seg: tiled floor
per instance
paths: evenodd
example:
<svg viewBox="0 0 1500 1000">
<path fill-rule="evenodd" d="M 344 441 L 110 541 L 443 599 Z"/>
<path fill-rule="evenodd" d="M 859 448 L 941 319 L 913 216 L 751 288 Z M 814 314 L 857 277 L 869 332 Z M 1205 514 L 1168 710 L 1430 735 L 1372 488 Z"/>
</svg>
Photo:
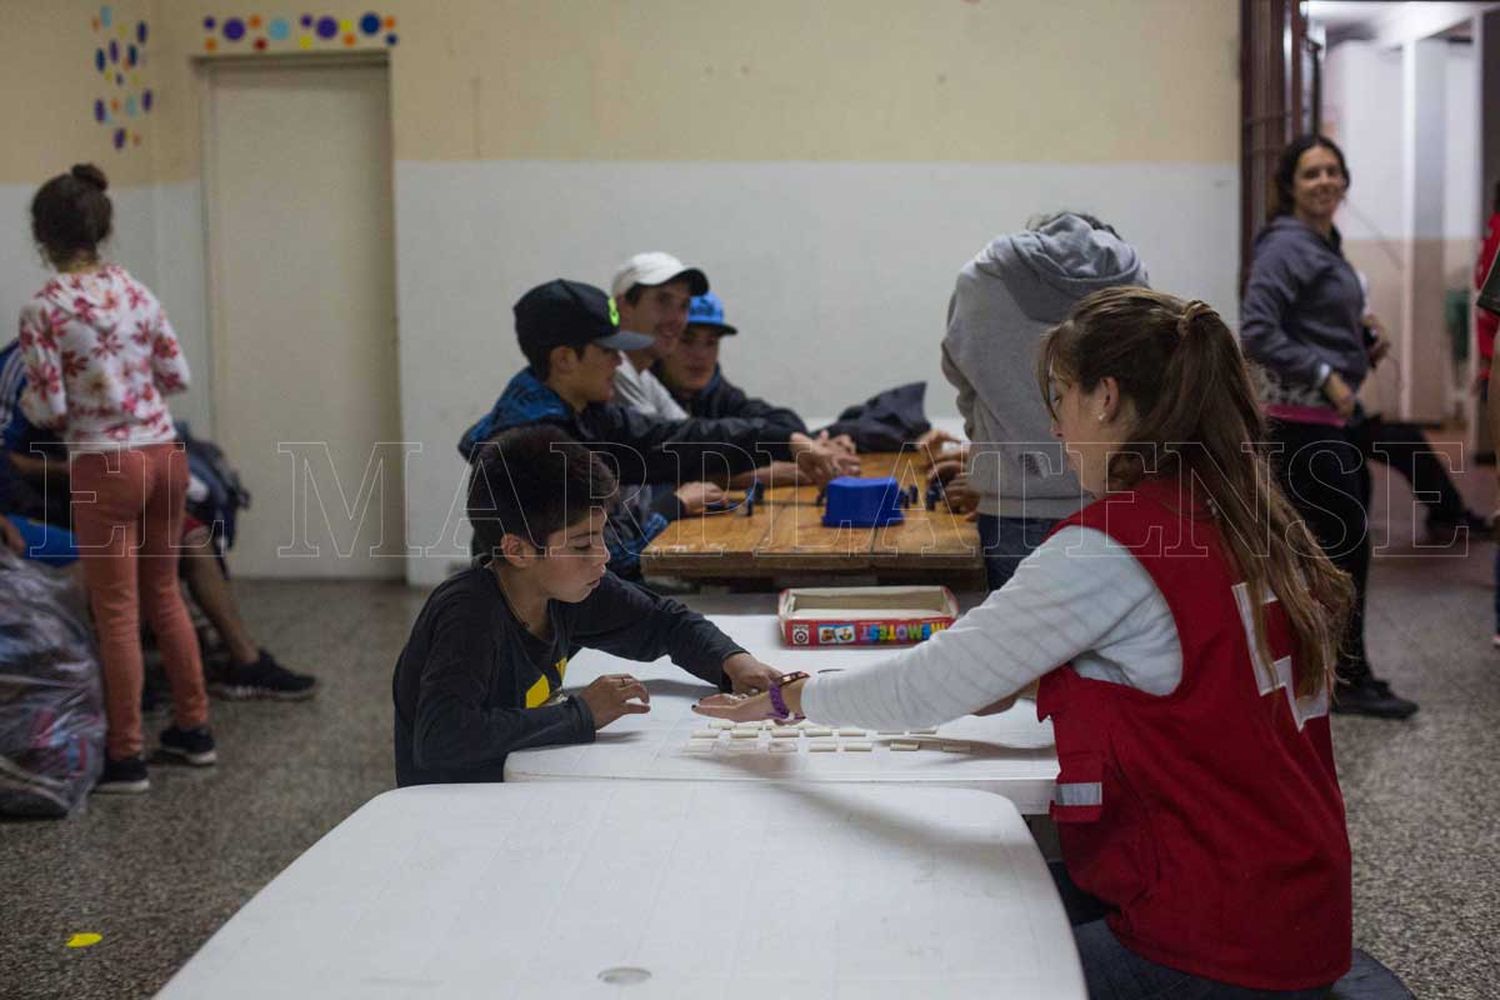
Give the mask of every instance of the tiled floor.
<svg viewBox="0 0 1500 1000">
<path fill-rule="evenodd" d="M 92 799 L 87 813 L 70 821 L 0 822 L 0 994 L 9 997 L 119 998 L 149 995 L 261 886 L 357 806 L 391 784 L 389 683 L 393 661 L 424 595 L 399 586 L 351 583 L 241 583 L 245 612 L 265 644 L 290 665 L 319 673 L 325 690 L 310 704 L 214 704 L 221 763 L 208 771 L 155 766 L 149 796 Z M 1500 908 L 1500 810 L 1494 788 L 1500 757 L 1500 652 L 1491 649 L 1490 544 L 1419 555 L 1412 547 L 1410 525 L 1394 525 L 1373 577 L 1368 639 L 1378 671 L 1423 706 L 1406 724 L 1337 717 L 1335 730 L 1355 858 L 1355 941 L 1396 969 L 1419 997 L 1489 1000 L 1500 977 L 1496 916 Z M 770 612 L 771 595 L 723 596 L 688 601 L 710 611 Z M 1477 506 L 1494 498 L 1489 472 L 1475 472 L 1463 486 Z M 91 948 L 70 951 L 63 943 L 76 932 L 99 932 L 104 940 Z M 1391 506 L 1407 519 L 1409 497 L 1398 484 Z M 309 928 L 335 942 L 345 927 Z"/>
</svg>

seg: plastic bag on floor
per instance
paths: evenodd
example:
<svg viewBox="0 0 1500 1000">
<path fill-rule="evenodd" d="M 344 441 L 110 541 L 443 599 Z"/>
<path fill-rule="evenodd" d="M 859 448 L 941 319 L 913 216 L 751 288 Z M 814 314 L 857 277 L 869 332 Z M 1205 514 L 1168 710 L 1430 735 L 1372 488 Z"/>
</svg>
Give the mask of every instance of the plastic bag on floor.
<svg viewBox="0 0 1500 1000">
<path fill-rule="evenodd" d="M 73 580 L 0 549 L 0 816 L 65 816 L 80 806 L 103 769 L 105 726 L 99 663 L 91 629 Z"/>
</svg>

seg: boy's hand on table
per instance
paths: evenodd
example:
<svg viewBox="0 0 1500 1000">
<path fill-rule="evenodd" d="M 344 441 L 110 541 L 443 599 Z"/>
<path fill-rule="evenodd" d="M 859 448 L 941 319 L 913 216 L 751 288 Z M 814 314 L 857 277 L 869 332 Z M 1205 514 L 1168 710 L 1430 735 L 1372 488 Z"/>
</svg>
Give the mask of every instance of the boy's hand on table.
<svg viewBox="0 0 1500 1000">
<path fill-rule="evenodd" d="M 641 714 L 649 712 L 649 693 L 642 682 L 628 674 L 611 674 L 600 676 L 576 695 L 588 706 L 594 720 L 596 730 L 601 729 L 626 714 Z"/>
<path fill-rule="evenodd" d="M 674 492 L 681 503 L 685 514 L 690 515 L 702 514 L 709 503 L 722 503 L 725 498 L 725 491 L 717 485 L 705 482 L 691 482 L 683 485 Z"/>
<path fill-rule="evenodd" d="M 792 435 L 789 443 L 794 459 L 800 472 L 806 475 L 817 485 L 822 485 L 841 474 L 840 467 L 840 456 L 831 449 L 814 441 L 801 433 Z"/>
<path fill-rule="evenodd" d="M 857 451 L 857 445 L 849 434 L 842 434 L 830 437 L 826 429 L 819 432 L 817 440 L 819 444 L 828 446 L 835 451 L 844 453 L 853 456 Z"/>
<path fill-rule="evenodd" d="M 728 657 L 722 665 L 723 673 L 730 679 L 735 693 L 742 694 L 767 691 L 772 682 L 780 678 L 782 672 L 747 653 L 741 652 Z"/>
</svg>

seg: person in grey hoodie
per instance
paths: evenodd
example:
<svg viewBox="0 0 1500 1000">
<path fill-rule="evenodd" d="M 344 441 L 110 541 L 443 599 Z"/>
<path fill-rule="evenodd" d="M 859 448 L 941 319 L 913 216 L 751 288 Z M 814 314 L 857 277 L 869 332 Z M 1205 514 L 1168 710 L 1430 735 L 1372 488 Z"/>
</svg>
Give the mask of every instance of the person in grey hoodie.
<svg viewBox="0 0 1500 1000">
<path fill-rule="evenodd" d="M 1075 304 L 1092 292 L 1116 285 L 1150 285 L 1138 252 L 1107 224 L 1083 213 L 1061 212 L 1032 221 L 1025 231 L 998 236 L 960 272 L 950 303 L 942 361 L 943 373 L 959 391 L 958 404 L 970 442 L 966 468 L 968 489 L 977 495 L 978 522 L 989 588 L 998 590 L 1059 519 L 1069 516 L 1083 506 L 1082 490 L 1051 433 L 1047 408 L 1037 395 L 1035 366 L 1039 343 L 1044 332 L 1065 319 Z"/>
<path fill-rule="evenodd" d="M 1417 704 L 1394 694 L 1387 683 L 1375 677 L 1366 657 L 1363 623 L 1367 575 L 1371 556 L 1367 511 L 1371 480 L 1359 445 L 1363 415 L 1356 398 L 1360 383 L 1389 346 L 1365 321 L 1364 294 L 1358 275 L 1341 252 L 1341 237 L 1332 219 L 1348 188 L 1349 175 L 1343 152 L 1327 137 L 1306 134 L 1289 144 L 1278 160 L 1276 214 L 1255 240 L 1251 271 L 1243 303 L 1241 339 L 1245 355 L 1259 366 L 1269 440 L 1281 485 L 1335 565 L 1350 574 L 1357 591 L 1340 648 L 1333 711 L 1387 718 L 1406 718 L 1418 709 Z"/>
</svg>

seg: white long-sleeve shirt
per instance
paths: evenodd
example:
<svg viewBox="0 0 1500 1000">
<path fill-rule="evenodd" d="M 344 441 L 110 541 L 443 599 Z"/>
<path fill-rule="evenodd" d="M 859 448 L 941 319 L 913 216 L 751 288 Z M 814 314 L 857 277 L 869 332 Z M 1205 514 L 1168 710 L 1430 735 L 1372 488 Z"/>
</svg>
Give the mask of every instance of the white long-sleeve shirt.
<svg viewBox="0 0 1500 1000">
<path fill-rule="evenodd" d="M 635 409 L 650 416 L 665 420 L 681 420 L 687 417 L 686 412 L 650 369 L 637 370 L 631 360 L 626 358 L 614 372 L 615 402 Z"/>
<path fill-rule="evenodd" d="M 190 375 L 176 336 L 155 296 L 121 267 L 108 265 L 93 271 L 55 276 L 22 308 L 20 319 L 20 352 L 24 360 L 27 384 L 20 399 L 23 411 L 36 426 L 59 429 L 71 451 L 171 442 L 177 436 L 164 396 L 186 389 Z"/>
<path fill-rule="evenodd" d="M 1182 660 L 1175 622 L 1165 600 L 1144 568 L 1122 545 L 1098 530 L 1074 526 L 1059 531 L 1022 562 L 1012 580 L 941 633 L 868 667 L 814 676 L 802 688 L 802 711 L 813 721 L 890 729 L 932 726 L 966 715 L 1015 693 L 1060 665 L 1070 663 L 1085 677 L 1129 685 L 1160 696 L 1172 692 L 1181 680 Z"/>
</svg>

